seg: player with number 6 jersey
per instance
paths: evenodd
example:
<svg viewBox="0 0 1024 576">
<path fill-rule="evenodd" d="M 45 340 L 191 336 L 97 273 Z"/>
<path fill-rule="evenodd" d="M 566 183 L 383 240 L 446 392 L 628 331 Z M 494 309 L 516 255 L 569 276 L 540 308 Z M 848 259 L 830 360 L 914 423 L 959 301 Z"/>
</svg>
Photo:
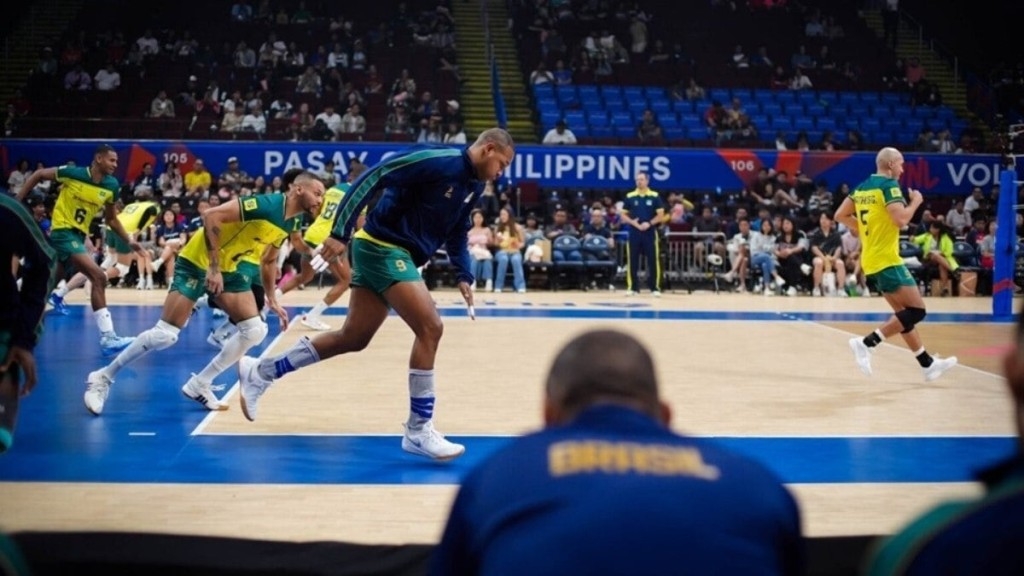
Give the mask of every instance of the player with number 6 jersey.
<svg viewBox="0 0 1024 576">
<path fill-rule="evenodd" d="M 111 315 L 106 305 L 106 273 L 86 250 L 86 239 L 92 219 L 101 211 L 107 227 L 141 257 L 144 253 L 143 247 L 129 235 L 118 218 L 115 205 L 120 185 L 114 174 L 118 166 L 118 154 L 110 145 L 102 144 L 96 148 L 91 164 L 87 167 L 66 165 L 38 170 L 29 176 L 16 196 L 20 202 L 43 180 L 55 180 L 59 185 L 59 194 L 53 210 L 50 242 L 56 252 L 58 264 L 57 278 L 63 278 L 66 270 L 71 267 L 84 273 L 92 283 L 91 294 L 92 310 L 100 332 L 100 341 L 103 354 L 115 354 L 129 345 L 133 339 L 119 337 L 115 332 Z M 60 310 L 64 305 L 62 299 L 51 294 L 51 304 Z"/>
</svg>

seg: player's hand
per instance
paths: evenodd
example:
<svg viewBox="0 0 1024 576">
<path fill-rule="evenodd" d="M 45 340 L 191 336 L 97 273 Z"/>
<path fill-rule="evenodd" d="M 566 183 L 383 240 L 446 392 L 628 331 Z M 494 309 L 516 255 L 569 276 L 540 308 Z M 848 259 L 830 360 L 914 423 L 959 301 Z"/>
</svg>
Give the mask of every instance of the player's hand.
<svg viewBox="0 0 1024 576">
<path fill-rule="evenodd" d="M 912 188 L 908 188 L 908 194 L 912 202 L 919 202 L 923 201 L 923 196 L 919 190 Z"/>
<path fill-rule="evenodd" d="M 10 348 L 0 367 L 0 372 L 7 372 L 13 364 L 18 364 L 24 372 L 25 376 L 20 393 L 21 396 L 26 396 L 33 390 L 37 382 L 37 375 L 36 364 L 33 353 L 25 348 L 15 346 Z"/>
<path fill-rule="evenodd" d="M 223 277 L 221 272 L 219 270 L 215 271 L 209 271 L 206 276 L 206 281 L 205 281 L 207 292 L 212 295 L 215 296 L 219 295 L 223 290 Z"/>
<path fill-rule="evenodd" d="M 279 326 L 282 331 L 287 330 L 289 323 L 289 319 L 287 311 L 280 305 L 276 299 L 266 298 L 266 306 L 279 318 Z"/>
<path fill-rule="evenodd" d="M 469 283 L 463 281 L 459 283 L 458 287 L 461 294 L 467 305 L 468 314 L 471 320 L 475 320 L 475 313 L 473 292 Z"/>
<path fill-rule="evenodd" d="M 319 253 L 311 260 L 311 265 L 316 272 L 321 272 L 328 268 L 330 264 L 340 258 L 343 254 L 346 247 L 345 243 L 329 237 L 318 247 Z"/>
</svg>

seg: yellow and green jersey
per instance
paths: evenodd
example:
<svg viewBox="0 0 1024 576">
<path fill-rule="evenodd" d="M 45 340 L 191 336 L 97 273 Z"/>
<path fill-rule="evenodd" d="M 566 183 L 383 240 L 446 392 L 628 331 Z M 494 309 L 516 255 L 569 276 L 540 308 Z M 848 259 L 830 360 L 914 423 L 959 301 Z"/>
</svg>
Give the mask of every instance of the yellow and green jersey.
<svg viewBox="0 0 1024 576">
<path fill-rule="evenodd" d="M 241 221 L 226 223 L 221 226 L 220 266 L 221 272 L 233 272 L 241 261 L 259 264 L 264 249 L 269 245 L 279 247 L 291 233 L 300 230 L 301 214 L 290 218 L 285 218 L 286 194 L 263 194 L 239 199 Z M 180 257 L 203 269 L 208 269 L 209 261 L 204 229 L 200 228 L 188 241 L 180 253 Z"/>
<path fill-rule="evenodd" d="M 906 204 L 906 200 L 896 180 L 876 174 L 857 186 L 851 195 L 858 223 L 858 229 L 862 247 L 861 258 L 861 266 L 866 274 L 873 274 L 890 267 L 904 264 L 899 252 L 899 228 L 888 213 L 887 206 L 893 203 Z"/>
<path fill-rule="evenodd" d="M 57 181 L 60 186 L 60 191 L 52 213 L 52 230 L 75 229 L 89 236 L 90 224 L 95 214 L 102 211 L 107 205 L 112 204 L 118 199 L 119 183 L 113 176 L 105 176 L 97 183 L 93 181 L 90 167 L 81 167 L 59 166 L 57 170 Z"/>
<path fill-rule="evenodd" d="M 150 201 L 139 201 L 128 205 L 116 216 L 128 234 L 133 234 L 147 227 L 154 222 L 157 216 L 160 212 L 160 204 Z"/>
<path fill-rule="evenodd" d="M 329 235 L 334 224 L 334 219 L 337 213 L 337 209 L 349 188 L 349 183 L 339 183 L 326 191 L 323 200 L 321 211 L 315 220 L 307 229 L 303 237 L 304 241 L 311 247 L 315 247 L 321 244 Z"/>
</svg>

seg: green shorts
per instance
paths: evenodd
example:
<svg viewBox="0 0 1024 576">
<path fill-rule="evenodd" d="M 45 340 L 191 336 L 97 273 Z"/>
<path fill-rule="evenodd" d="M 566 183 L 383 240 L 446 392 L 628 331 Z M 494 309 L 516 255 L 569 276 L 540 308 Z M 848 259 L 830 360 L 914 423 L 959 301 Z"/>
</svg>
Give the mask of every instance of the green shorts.
<svg viewBox="0 0 1024 576">
<path fill-rule="evenodd" d="M 56 252 L 57 261 L 63 263 L 76 254 L 86 254 L 85 238 L 85 234 L 78 230 L 69 228 L 52 229 L 48 240 Z"/>
<path fill-rule="evenodd" d="M 350 247 L 353 271 L 351 285 L 369 289 L 381 294 L 397 282 L 423 281 L 422 277 L 412 260 L 408 251 L 401 248 L 386 246 L 361 238 L 352 239 Z"/>
<path fill-rule="evenodd" d="M 178 258 L 175 264 L 174 276 L 169 290 L 178 292 L 190 300 L 194 302 L 206 293 L 206 270 L 200 268 L 185 258 Z M 250 292 L 253 284 L 257 282 L 260 276 L 259 266 L 248 262 L 240 262 L 235 271 L 223 273 L 224 285 L 224 292 L 231 293 Z"/>
<path fill-rule="evenodd" d="M 916 282 L 906 266 L 901 264 L 886 268 L 874 274 L 867 275 L 867 279 L 874 283 L 878 291 L 884 294 L 893 293 L 897 291 L 904 286 L 916 287 Z"/>
<path fill-rule="evenodd" d="M 113 248 L 118 254 L 125 255 L 133 253 L 133 251 L 129 245 L 116 233 L 110 230 L 108 230 L 105 235 L 105 242 L 106 246 Z"/>
</svg>

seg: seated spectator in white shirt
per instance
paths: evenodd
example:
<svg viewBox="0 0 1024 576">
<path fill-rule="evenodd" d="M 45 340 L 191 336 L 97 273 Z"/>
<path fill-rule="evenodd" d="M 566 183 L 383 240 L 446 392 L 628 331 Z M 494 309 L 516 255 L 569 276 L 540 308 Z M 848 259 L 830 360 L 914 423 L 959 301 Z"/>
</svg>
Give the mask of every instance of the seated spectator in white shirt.
<svg viewBox="0 0 1024 576">
<path fill-rule="evenodd" d="M 565 120 L 559 120 L 556 124 L 554 128 L 550 129 L 545 135 L 542 141 L 543 144 L 577 144 L 577 139 L 573 132 L 567 126 Z"/>
<path fill-rule="evenodd" d="M 121 78 L 119 73 L 112 63 L 97 72 L 94 77 L 94 84 L 97 91 L 110 91 L 115 89 L 120 86 Z"/>
<path fill-rule="evenodd" d="M 266 134 L 267 122 L 260 106 L 256 105 L 242 118 L 241 129 L 243 131 L 250 131 L 255 132 L 258 134 Z"/>
</svg>

